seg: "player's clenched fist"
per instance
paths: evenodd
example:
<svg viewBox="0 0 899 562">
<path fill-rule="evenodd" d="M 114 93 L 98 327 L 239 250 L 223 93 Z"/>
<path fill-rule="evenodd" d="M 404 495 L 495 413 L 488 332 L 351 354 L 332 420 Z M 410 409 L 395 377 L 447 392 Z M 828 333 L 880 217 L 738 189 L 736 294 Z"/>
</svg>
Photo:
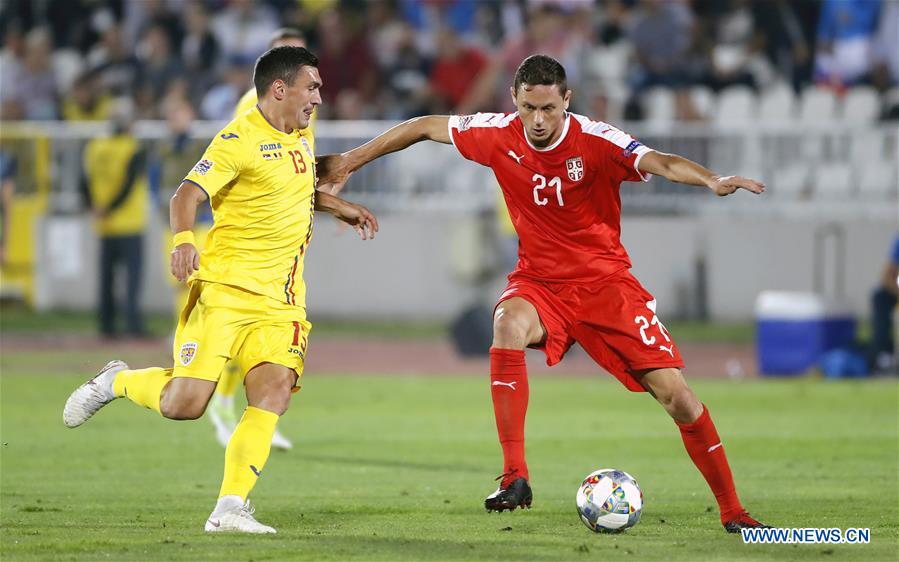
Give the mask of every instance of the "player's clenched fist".
<svg viewBox="0 0 899 562">
<path fill-rule="evenodd" d="M 172 251 L 171 258 L 171 271 L 174 277 L 180 282 L 184 281 L 195 271 L 199 269 L 199 254 L 195 246 L 189 243 L 184 243 L 179 245 Z"/>
</svg>

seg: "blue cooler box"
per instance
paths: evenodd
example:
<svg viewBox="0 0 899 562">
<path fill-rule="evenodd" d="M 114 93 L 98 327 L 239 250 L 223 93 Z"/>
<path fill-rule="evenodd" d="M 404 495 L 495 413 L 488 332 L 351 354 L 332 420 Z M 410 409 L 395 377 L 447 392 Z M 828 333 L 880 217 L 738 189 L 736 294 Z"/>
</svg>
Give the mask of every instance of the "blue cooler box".
<svg viewBox="0 0 899 562">
<path fill-rule="evenodd" d="M 799 375 L 818 363 L 824 353 L 830 350 L 852 344 L 855 337 L 855 318 L 847 308 L 825 297 L 812 293 L 767 291 L 760 294 L 756 302 L 756 341 L 758 362 L 761 375 Z"/>
</svg>

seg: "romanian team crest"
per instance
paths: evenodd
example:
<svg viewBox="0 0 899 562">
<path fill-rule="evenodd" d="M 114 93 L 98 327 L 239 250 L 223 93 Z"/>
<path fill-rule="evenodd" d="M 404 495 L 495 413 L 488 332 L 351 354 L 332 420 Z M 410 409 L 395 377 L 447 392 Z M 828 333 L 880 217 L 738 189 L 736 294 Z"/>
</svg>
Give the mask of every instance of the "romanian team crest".
<svg viewBox="0 0 899 562">
<path fill-rule="evenodd" d="M 567 174 L 570 180 L 574 182 L 580 181 L 584 175 L 584 167 L 582 158 L 579 156 L 566 160 L 566 164 Z"/>
<path fill-rule="evenodd" d="M 187 366 L 191 363 L 195 356 L 198 345 L 197 342 L 187 342 L 182 345 L 180 349 L 180 361 L 183 366 Z"/>
</svg>

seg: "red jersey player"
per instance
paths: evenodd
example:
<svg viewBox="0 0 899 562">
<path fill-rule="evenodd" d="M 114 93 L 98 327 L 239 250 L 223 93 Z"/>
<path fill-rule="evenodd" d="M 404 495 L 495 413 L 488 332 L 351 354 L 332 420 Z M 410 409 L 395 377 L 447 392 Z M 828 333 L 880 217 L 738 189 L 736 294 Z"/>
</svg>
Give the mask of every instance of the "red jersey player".
<svg viewBox="0 0 899 562">
<path fill-rule="evenodd" d="M 743 188 L 755 194 L 765 191 L 762 183 L 741 177 L 721 176 L 680 156 L 654 151 L 611 125 L 567 112 L 570 96 L 563 67 L 553 58 L 536 54 L 523 61 L 517 71 L 511 93 L 518 112 L 456 116 L 424 116 L 404 122 L 362 146 L 343 154 L 319 159 L 320 182 L 342 186 L 351 172 L 379 157 L 426 139 L 454 145 L 464 157 L 491 168 L 501 187 L 520 241 L 518 264 L 495 308 L 493 345 L 490 350 L 491 388 L 497 429 L 504 456 L 504 467 L 499 488 L 484 501 L 487 510 L 500 511 L 531 506 L 532 496 L 524 450 L 524 424 L 529 394 L 524 347 L 541 348 L 551 366 L 559 361 L 576 341 L 592 358 L 632 391 L 648 391 L 675 420 L 689 455 L 706 480 L 719 503 L 722 523 L 728 531 L 765 526 L 750 517 L 739 501 L 725 452 L 707 408 L 696 398 L 681 374 L 683 364 L 678 348 L 656 314 L 656 301 L 631 273 L 629 257 L 620 242 L 620 182 L 647 180 L 655 173 L 676 182 L 708 187 L 721 197 Z"/>
</svg>

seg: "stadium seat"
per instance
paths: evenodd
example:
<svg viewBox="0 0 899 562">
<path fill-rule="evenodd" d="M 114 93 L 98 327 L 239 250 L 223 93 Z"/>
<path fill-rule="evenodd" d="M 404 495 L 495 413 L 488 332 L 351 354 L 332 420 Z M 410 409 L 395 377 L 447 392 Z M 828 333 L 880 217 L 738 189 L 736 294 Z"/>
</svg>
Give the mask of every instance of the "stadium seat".
<svg viewBox="0 0 899 562">
<path fill-rule="evenodd" d="M 75 80 L 82 71 L 84 67 L 84 61 L 77 51 L 72 49 L 63 49 L 55 51 L 52 55 L 52 66 L 54 75 L 56 79 L 57 87 L 60 92 L 68 92 Z"/>
<path fill-rule="evenodd" d="M 632 47 L 626 41 L 619 41 L 610 45 L 596 47 L 590 50 L 587 59 L 587 70 L 588 74 L 603 83 L 608 82 L 618 82 L 626 78 Z"/>
<path fill-rule="evenodd" d="M 757 106 L 756 97 L 753 91 L 749 88 L 745 86 L 734 86 L 724 90 L 719 94 L 717 108 L 714 121 L 718 124 L 724 124 L 737 123 L 744 124 L 755 120 Z"/>
<path fill-rule="evenodd" d="M 841 117 L 844 122 L 848 124 L 869 124 L 877 121 L 881 112 L 881 100 L 875 89 L 869 86 L 857 86 L 850 89 L 843 100 L 842 107 Z"/>
<path fill-rule="evenodd" d="M 794 164 L 789 166 L 775 170 L 772 176 L 772 179 L 767 187 L 770 192 L 770 195 L 776 199 L 793 200 L 803 198 L 807 189 L 808 177 L 809 176 L 807 167 L 801 164 Z"/>
<path fill-rule="evenodd" d="M 656 87 L 649 90 L 643 94 L 643 103 L 647 121 L 652 122 L 671 122 L 675 120 L 675 96 L 673 91 L 667 88 Z"/>
<path fill-rule="evenodd" d="M 899 184 L 899 163 L 886 161 L 877 161 L 861 168 L 858 189 L 860 199 L 867 201 L 880 201 L 897 203 L 897 184 Z"/>
<path fill-rule="evenodd" d="M 850 165 L 842 163 L 823 164 L 816 167 L 814 171 L 811 184 L 814 198 L 821 201 L 847 200 L 851 199 L 855 192 L 855 187 Z"/>
<path fill-rule="evenodd" d="M 689 92 L 691 102 L 698 113 L 705 119 L 712 119 L 716 112 L 718 101 L 714 92 L 709 88 L 705 86 L 693 86 Z"/>
<path fill-rule="evenodd" d="M 800 98 L 799 119 L 802 123 L 813 124 L 819 124 L 826 122 L 833 121 L 837 114 L 836 110 L 837 106 L 836 102 L 836 98 L 832 90 L 812 86 L 805 89 L 802 93 Z"/>
<path fill-rule="evenodd" d="M 761 121 L 765 123 L 780 123 L 793 121 L 795 118 L 794 114 L 795 98 L 793 90 L 787 84 L 782 84 L 772 87 L 763 92 L 760 98 L 758 110 L 758 116 Z"/>
</svg>

